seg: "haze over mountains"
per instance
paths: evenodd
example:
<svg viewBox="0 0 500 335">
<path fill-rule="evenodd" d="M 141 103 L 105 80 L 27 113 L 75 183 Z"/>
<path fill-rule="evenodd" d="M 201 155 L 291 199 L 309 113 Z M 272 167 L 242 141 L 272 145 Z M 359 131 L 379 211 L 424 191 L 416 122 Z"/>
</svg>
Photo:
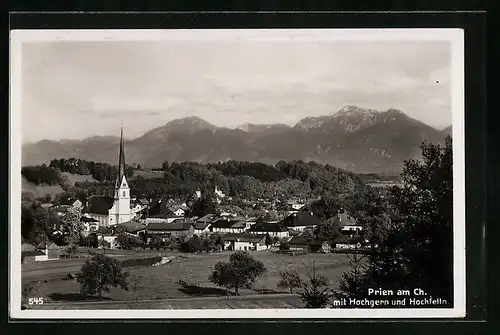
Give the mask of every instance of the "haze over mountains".
<svg viewBox="0 0 500 335">
<path fill-rule="evenodd" d="M 135 163 L 145 167 L 159 167 L 163 161 L 188 161 L 213 162 L 230 160 L 257 161 L 274 164 L 280 160 L 295 160 L 314 161 L 325 164 L 329 164 L 356 172 L 401 173 L 404 160 L 420 157 L 420 144 L 425 140 L 435 143 L 443 143 L 446 135 L 450 134 L 451 126 L 443 130 L 438 130 L 406 115 L 399 110 L 391 109 L 381 112 L 348 105 L 332 115 L 304 118 L 293 127 L 283 124 L 261 125 L 245 123 L 235 129 L 218 127 L 198 117 L 193 116 L 171 121 L 160 127 L 154 129 L 135 139 L 126 141 L 125 146 L 127 163 Z M 96 136 L 79 141 L 75 140 L 52 141 L 45 140 L 32 144 L 23 144 L 22 153 L 23 165 L 33 165 L 47 163 L 52 159 L 73 157 L 115 164 L 118 158 L 118 149 L 119 138 L 111 136 Z"/>
</svg>

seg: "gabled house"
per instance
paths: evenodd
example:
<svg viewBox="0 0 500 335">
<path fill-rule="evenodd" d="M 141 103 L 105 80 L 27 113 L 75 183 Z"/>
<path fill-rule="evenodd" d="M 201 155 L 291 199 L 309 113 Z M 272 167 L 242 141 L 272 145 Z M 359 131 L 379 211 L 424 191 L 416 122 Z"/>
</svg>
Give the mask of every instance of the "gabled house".
<svg viewBox="0 0 500 335">
<path fill-rule="evenodd" d="M 217 220 L 211 224 L 210 229 L 212 232 L 223 233 L 241 233 L 245 231 L 246 224 L 244 221 L 227 219 L 223 218 L 225 219 L 221 219 Z"/>
<path fill-rule="evenodd" d="M 23 264 L 36 262 L 41 261 L 45 261 L 47 260 L 47 256 L 44 251 L 43 251 L 39 249 L 34 249 L 36 250 L 26 251 L 22 251 L 21 254 L 21 261 Z"/>
<path fill-rule="evenodd" d="M 197 217 L 196 222 L 201 223 L 211 223 L 215 221 L 215 215 L 213 214 L 208 214 L 200 218 L 198 218 Z"/>
<path fill-rule="evenodd" d="M 360 243 L 359 239 L 350 237 L 346 235 L 342 235 L 335 239 L 335 246 L 333 246 L 337 249 L 352 249 L 361 248 L 362 244 Z"/>
<path fill-rule="evenodd" d="M 297 212 L 290 215 L 281 221 L 282 225 L 288 228 L 300 231 L 302 231 L 307 228 L 312 229 L 316 227 L 319 224 L 320 220 L 318 217 L 309 212 Z"/>
<path fill-rule="evenodd" d="M 165 235 L 173 237 L 186 236 L 190 236 L 194 235 L 194 227 L 192 223 L 149 223 L 146 230 L 148 235 L 157 234 L 161 235 Z"/>
<path fill-rule="evenodd" d="M 288 242 L 291 251 L 298 251 L 315 252 L 319 252 L 328 253 L 331 249 L 331 245 L 327 241 L 323 241 L 317 240 L 307 241 L 304 237 L 300 235 L 301 236 L 295 236 L 291 238 Z"/>
<path fill-rule="evenodd" d="M 109 210 L 113 207 L 114 201 L 114 197 L 91 197 L 88 202 L 86 206 L 82 209 L 82 215 L 89 218 L 92 218 L 98 221 L 98 226 L 108 226 L 109 222 Z"/>
<path fill-rule="evenodd" d="M 236 251 L 240 250 L 247 251 L 259 251 L 268 249 L 269 236 L 265 234 L 250 234 L 240 233 L 238 234 L 225 234 L 223 237 L 224 245 L 224 249 L 227 250 Z"/>
<path fill-rule="evenodd" d="M 210 223 L 199 222 L 195 222 L 197 223 L 194 223 L 194 234 L 200 235 L 205 233 L 209 233 L 210 231 Z"/>
<path fill-rule="evenodd" d="M 356 235 L 360 233 L 363 229 L 363 227 L 357 223 L 357 220 L 353 217 L 349 215 L 347 211 L 339 211 L 335 216 L 339 223 L 342 228 L 341 227 L 341 232 L 345 235 Z"/>
<path fill-rule="evenodd" d="M 175 215 L 179 217 L 184 217 L 186 213 L 186 209 L 183 206 L 179 205 L 173 205 L 168 207 L 168 209 Z"/>
<path fill-rule="evenodd" d="M 289 236 L 289 230 L 281 225 L 277 223 L 266 223 L 262 224 L 257 223 L 257 224 L 251 226 L 247 231 L 248 233 L 253 234 L 267 234 L 272 237 L 284 238 Z"/>
<path fill-rule="evenodd" d="M 121 224 L 121 225 L 124 229 L 126 234 L 129 235 L 136 237 L 144 237 L 145 233 L 146 233 L 147 225 L 137 221 L 132 221 L 125 223 Z"/>
<path fill-rule="evenodd" d="M 145 220 L 147 224 L 152 223 L 171 223 L 177 219 L 181 219 L 185 218 L 183 216 L 179 216 L 170 211 L 165 212 L 147 216 Z"/>
<path fill-rule="evenodd" d="M 84 235 L 87 235 L 93 232 L 95 232 L 99 230 L 99 221 L 91 217 L 83 216 L 81 216 L 80 220 L 83 224 L 84 228 L 84 232 L 83 230 Z"/>
</svg>

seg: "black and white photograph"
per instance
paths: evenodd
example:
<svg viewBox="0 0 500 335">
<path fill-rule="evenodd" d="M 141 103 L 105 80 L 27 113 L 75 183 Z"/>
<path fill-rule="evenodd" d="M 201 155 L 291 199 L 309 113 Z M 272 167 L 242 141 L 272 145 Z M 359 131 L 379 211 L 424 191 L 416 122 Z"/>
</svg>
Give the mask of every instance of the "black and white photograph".
<svg viewBox="0 0 500 335">
<path fill-rule="evenodd" d="M 346 318 L 465 317 L 464 31 L 457 29 L 181 29 L 171 30 L 15 30 L 11 32 L 10 269 L 10 313 L 17 318 L 293 318 Z"/>
</svg>

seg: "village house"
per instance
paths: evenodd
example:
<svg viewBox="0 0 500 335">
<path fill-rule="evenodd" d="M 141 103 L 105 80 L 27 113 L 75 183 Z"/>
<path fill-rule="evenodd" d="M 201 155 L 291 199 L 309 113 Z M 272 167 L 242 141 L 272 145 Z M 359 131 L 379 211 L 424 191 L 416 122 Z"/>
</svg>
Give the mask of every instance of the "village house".
<svg viewBox="0 0 500 335">
<path fill-rule="evenodd" d="M 358 239 L 345 235 L 341 235 L 335 239 L 335 248 L 338 249 L 352 249 L 361 248 L 362 246 Z"/>
<path fill-rule="evenodd" d="M 209 223 L 200 222 L 196 222 L 195 224 L 194 222 L 194 232 L 196 235 L 200 235 L 205 233 L 209 233 L 211 224 Z"/>
<path fill-rule="evenodd" d="M 184 217 L 186 213 L 186 209 L 179 205 L 171 205 L 173 206 L 169 206 L 169 209 L 175 216 L 180 217 Z"/>
<path fill-rule="evenodd" d="M 125 223 L 121 224 L 121 225 L 124 229 L 126 234 L 135 237 L 144 238 L 145 232 L 146 234 L 147 225 L 144 224 L 138 221 L 132 221 Z"/>
<path fill-rule="evenodd" d="M 258 218 L 254 217 L 248 217 L 246 218 L 245 219 L 245 230 L 247 230 L 251 228 L 251 227 L 257 223 Z"/>
<path fill-rule="evenodd" d="M 246 223 L 244 221 L 238 220 L 233 220 L 225 218 L 216 221 L 211 224 L 210 229 L 212 232 L 221 233 L 240 233 L 244 232 L 246 227 Z"/>
<path fill-rule="evenodd" d="M 109 220 L 109 210 L 113 205 L 114 201 L 114 197 L 107 197 L 101 196 L 103 197 L 91 197 L 88 201 L 86 205 L 82 210 L 82 215 L 88 218 L 96 219 L 99 227 L 107 227 Z"/>
<path fill-rule="evenodd" d="M 327 253 L 331 251 L 331 245 L 326 241 L 312 240 L 314 241 L 308 241 L 302 236 L 293 236 L 288 242 L 291 251 L 297 251 L 316 252 L 320 252 Z"/>
<path fill-rule="evenodd" d="M 84 229 L 83 230 L 82 232 L 84 236 L 88 236 L 89 234 L 93 232 L 97 232 L 99 229 L 99 221 L 95 219 L 90 217 L 82 216 L 80 219 L 80 220 L 83 224 Z"/>
<path fill-rule="evenodd" d="M 208 214 L 204 216 L 196 219 L 196 222 L 201 223 L 212 223 L 214 221 L 215 215 L 213 214 Z"/>
<path fill-rule="evenodd" d="M 289 212 L 296 212 L 300 210 L 306 205 L 305 203 L 294 200 L 291 200 L 287 202 Z"/>
<path fill-rule="evenodd" d="M 34 249 L 36 250 L 26 251 L 22 251 L 21 254 L 21 260 L 22 264 L 38 262 L 39 261 L 45 261 L 47 260 L 47 256 L 44 251 L 43 251 L 39 249 Z"/>
<path fill-rule="evenodd" d="M 99 237 L 98 247 L 102 249 L 105 247 L 102 244 L 103 239 L 105 242 L 109 243 L 109 249 L 118 249 L 117 236 L 113 235 L 103 235 Z"/>
<path fill-rule="evenodd" d="M 272 237 L 284 238 L 289 236 L 289 230 L 281 225 L 277 223 L 258 223 L 248 228 L 247 232 L 251 234 L 267 234 Z"/>
<path fill-rule="evenodd" d="M 55 260 L 60 258 L 60 247 L 53 243 L 47 245 L 40 245 L 38 249 L 34 246 L 26 243 L 22 245 L 21 260 L 23 264 L 26 263 L 40 262 L 41 261 Z"/>
<path fill-rule="evenodd" d="M 347 211 L 343 210 L 339 210 L 337 214 L 335 216 L 339 223 L 342 228 L 341 229 L 342 234 L 347 235 L 356 235 L 360 233 L 363 229 L 363 227 L 357 223 L 357 220 L 348 214 Z"/>
<path fill-rule="evenodd" d="M 268 249 L 269 236 L 264 234 L 249 234 L 241 233 L 239 234 L 227 234 L 223 236 L 224 245 L 224 249 L 227 250 L 236 251 L 240 250 L 247 251 L 259 251 Z"/>
<path fill-rule="evenodd" d="M 176 220 L 178 219 L 182 219 L 185 217 L 183 216 L 178 216 L 170 211 L 167 212 L 161 213 L 160 213 L 153 215 L 149 215 L 145 220 L 146 224 L 155 223 L 171 223 Z"/>
<path fill-rule="evenodd" d="M 299 231 L 302 231 L 307 228 L 312 229 L 316 227 L 320 223 L 320 219 L 311 212 L 297 212 L 290 215 L 281 221 L 281 224 L 286 227 L 292 229 Z"/>
<path fill-rule="evenodd" d="M 60 205 L 63 206 L 67 206 L 74 209 L 81 210 L 84 206 L 84 205 L 80 200 L 72 198 L 68 196 L 64 197 L 63 196 L 60 200 Z"/>
<path fill-rule="evenodd" d="M 159 235 L 175 237 L 186 236 L 188 237 L 194 235 L 194 227 L 192 223 L 149 223 L 147 227 L 146 231 L 148 235 L 158 234 Z"/>
</svg>

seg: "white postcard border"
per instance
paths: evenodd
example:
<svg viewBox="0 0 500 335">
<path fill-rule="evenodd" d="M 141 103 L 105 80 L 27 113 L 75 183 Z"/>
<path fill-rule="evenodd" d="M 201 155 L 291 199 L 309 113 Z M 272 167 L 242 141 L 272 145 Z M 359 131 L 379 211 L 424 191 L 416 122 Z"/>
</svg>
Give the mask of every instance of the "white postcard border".
<svg viewBox="0 0 500 335">
<path fill-rule="evenodd" d="M 9 303 L 10 317 L 18 319 L 237 319 L 245 318 L 256 319 L 345 319 L 367 318 L 371 319 L 384 318 L 453 318 L 465 316 L 465 296 L 466 292 L 465 279 L 465 138 L 464 117 L 465 113 L 464 96 L 464 33 L 462 29 L 250 29 L 187 30 L 177 29 L 173 30 L 11 30 L 10 41 L 11 50 L 10 57 L 10 162 L 9 181 L 10 201 L 9 224 L 9 242 L 10 246 L 9 261 L 10 278 L 9 285 Z M 453 157 L 454 229 L 454 309 L 268 309 L 136 310 L 21 310 L 21 228 L 20 224 L 21 186 L 21 127 L 22 95 L 21 91 L 22 47 L 23 42 L 106 41 L 113 41 L 221 40 L 219 39 L 264 40 L 354 40 L 358 41 L 389 40 L 403 40 L 418 41 L 443 40 L 450 41 L 452 48 L 451 73 Z"/>
</svg>

